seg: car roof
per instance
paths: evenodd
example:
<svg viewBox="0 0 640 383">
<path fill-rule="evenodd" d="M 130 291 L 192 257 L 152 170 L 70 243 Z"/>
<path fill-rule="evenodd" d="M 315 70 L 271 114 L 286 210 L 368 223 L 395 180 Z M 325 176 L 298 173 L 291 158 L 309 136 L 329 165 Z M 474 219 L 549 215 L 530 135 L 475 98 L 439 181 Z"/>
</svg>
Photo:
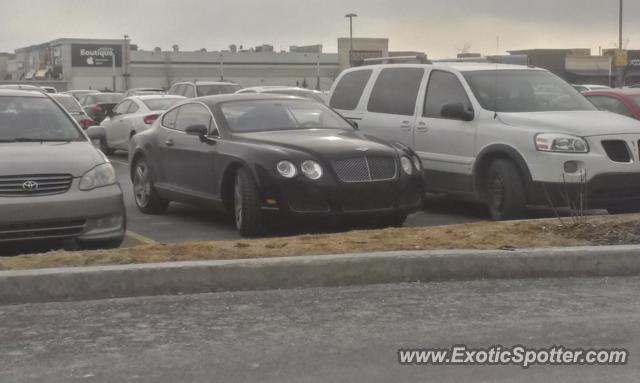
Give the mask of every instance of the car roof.
<svg viewBox="0 0 640 383">
<path fill-rule="evenodd" d="M 250 87 L 242 89 L 242 91 L 247 90 L 252 90 L 258 92 L 281 91 L 295 91 L 308 92 L 313 93 L 317 91 L 309 89 L 299 87 L 287 86 L 256 86 L 254 87 Z"/>
<path fill-rule="evenodd" d="M 214 105 L 220 103 L 232 101 L 269 100 L 273 99 L 292 100 L 300 100 L 312 102 L 316 101 L 296 96 L 265 93 L 248 93 L 246 94 L 226 94 L 206 96 L 190 99 L 190 101 L 199 101 L 210 105 Z"/>
<path fill-rule="evenodd" d="M 127 98 L 132 99 L 137 99 L 142 101 L 146 100 L 161 99 L 167 98 L 172 99 L 187 99 L 186 97 L 178 95 L 155 94 L 154 94 L 150 95 L 142 95 L 130 96 Z"/>
<path fill-rule="evenodd" d="M 348 69 L 348 71 L 359 70 L 371 68 L 394 68 L 398 67 L 417 68 L 426 68 L 430 69 L 437 68 L 449 68 L 460 72 L 483 71 L 526 70 L 545 71 L 545 69 L 529 66 L 521 65 L 488 63 L 456 62 L 435 62 L 431 64 L 382 64 L 361 66 Z"/>
<path fill-rule="evenodd" d="M 12 88 L 0 88 L 0 96 L 21 97 L 28 97 L 45 98 L 48 96 L 40 91 L 34 90 L 24 90 Z"/>
<path fill-rule="evenodd" d="M 174 84 L 174 85 L 179 84 L 186 84 L 205 85 L 238 85 L 237 83 L 222 81 L 182 81 Z"/>
<path fill-rule="evenodd" d="M 49 95 L 55 98 L 69 98 L 76 99 L 71 94 L 61 93 L 52 93 Z"/>
</svg>

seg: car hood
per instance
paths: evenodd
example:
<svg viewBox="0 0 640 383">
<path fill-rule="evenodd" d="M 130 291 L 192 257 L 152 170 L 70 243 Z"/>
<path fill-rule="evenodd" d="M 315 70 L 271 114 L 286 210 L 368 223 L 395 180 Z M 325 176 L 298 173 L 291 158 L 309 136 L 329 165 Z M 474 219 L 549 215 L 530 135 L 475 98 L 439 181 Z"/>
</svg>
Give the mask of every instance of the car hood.
<svg viewBox="0 0 640 383">
<path fill-rule="evenodd" d="M 23 143 L 0 143 L 0 175 L 55 174 L 70 174 L 74 177 L 79 177 L 92 168 L 102 163 L 106 162 L 104 156 L 90 143 L 86 141 L 75 141 L 73 142 L 51 142 L 39 143 L 35 142 Z"/>
<path fill-rule="evenodd" d="M 240 140 L 260 144 L 266 144 L 308 153 L 326 159 L 348 158 L 366 153 L 370 155 L 396 155 L 396 150 L 390 144 L 364 136 L 360 133 L 336 129 L 303 129 L 299 130 L 291 130 L 245 133 L 235 135 Z"/>
<path fill-rule="evenodd" d="M 561 112 L 538 112 L 516 113 L 499 113 L 500 120 L 504 123 L 515 127 L 532 128 L 538 129 L 541 132 L 552 132 L 567 133 L 585 137 L 591 136 L 617 134 L 640 134 L 640 121 L 635 120 L 624 116 L 608 112 L 600 111 L 563 111 Z"/>
</svg>

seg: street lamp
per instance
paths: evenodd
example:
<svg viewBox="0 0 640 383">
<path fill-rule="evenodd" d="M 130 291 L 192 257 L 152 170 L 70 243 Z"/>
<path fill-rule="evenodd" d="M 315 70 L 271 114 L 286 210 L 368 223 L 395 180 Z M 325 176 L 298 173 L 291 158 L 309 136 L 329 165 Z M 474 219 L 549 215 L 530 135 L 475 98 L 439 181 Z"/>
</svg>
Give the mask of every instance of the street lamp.
<svg viewBox="0 0 640 383">
<path fill-rule="evenodd" d="M 352 60 L 353 42 L 353 18 L 358 16 L 354 13 L 349 13 L 344 16 L 349 19 L 350 29 L 350 37 L 349 44 L 350 42 L 349 55 L 349 66 L 351 67 L 353 64 Z"/>
</svg>

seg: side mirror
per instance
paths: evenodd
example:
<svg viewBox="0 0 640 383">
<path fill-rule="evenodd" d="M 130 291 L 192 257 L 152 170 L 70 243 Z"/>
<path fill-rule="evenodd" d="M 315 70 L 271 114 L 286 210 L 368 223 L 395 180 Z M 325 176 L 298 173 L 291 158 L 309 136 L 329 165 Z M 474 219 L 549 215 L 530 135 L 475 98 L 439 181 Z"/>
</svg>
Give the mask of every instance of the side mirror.
<svg viewBox="0 0 640 383">
<path fill-rule="evenodd" d="M 106 132 L 103 126 L 92 126 L 88 128 L 87 127 L 86 133 L 90 140 L 93 141 L 97 141 L 102 140 L 106 138 Z"/>
<path fill-rule="evenodd" d="M 187 127 L 185 131 L 187 135 L 192 135 L 200 137 L 204 137 L 208 134 L 208 130 L 206 126 L 205 125 L 197 124 L 199 125 L 194 125 Z"/>
<path fill-rule="evenodd" d="M 357 122 L 358 121 L 347 119 L 349 120 L 347 120 L 350 124 L 355 130 L 359 130 L 359 126 Z"/>
<path fill-rule="evenodd" d="M 463 104 L 459 103 L 453 103 L 449 104 L 445 104 L 442 108 L 440 113 L 442 117 L 447 118 L 460 120 L 465 121 L 471 121 L 474 119 L 474 115 L 473 111 L 470 111 L 465 108 Z"/>
</svg>

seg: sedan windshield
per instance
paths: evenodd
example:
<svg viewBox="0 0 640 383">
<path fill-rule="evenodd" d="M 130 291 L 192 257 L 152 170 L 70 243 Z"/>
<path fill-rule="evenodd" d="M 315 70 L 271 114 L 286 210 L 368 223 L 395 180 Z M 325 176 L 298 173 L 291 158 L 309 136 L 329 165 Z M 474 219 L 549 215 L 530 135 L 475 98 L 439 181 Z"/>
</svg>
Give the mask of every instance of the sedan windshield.
<svg viewBox="0 0 640 383">
<path fill-rule="evenodd" d="M 572 111 L 595 110 L 594 106 L 583 96 L 569 84 L 549 72 L 538 70 L 488 70 L 486 71 L 472 71 L 463 73 L 479 103 L 486 110 L 501 112 L 532 112 L 555 111 Z"/>
<path fill-rule="evenodd" d="M 171 98 L 149 99 L 143 100 L 143 102 L 150 110 L 155 111 L 166 110 L 177 103 L 184 100 L 184 98 L 180 97 L 179 98 L 175 97 L 176 98 Z"/>
<path fill-rule="evenodd" d="M 51 100 L 47 98 L 23 97 L 0 96 L 0 142 L 37 141 L 78 141 L 84 139 L 84 137 L 65 113 Z"/>
<path fill-rule="evenodd" d="M 240 85 L 234 84 L 212 84 L 208 85 L 197 85 L 198 96 L 204 96 L 224 94 L 231 94 L 241 89 Z"/>
<path fill-rule="evenodd" d="M 227 125 L 231 131 L 239 133 L 248 132 L 304 129 L 323 128 L 352 130 L 351 126 L 332 110 L 317 102 L 304 100 L 294 100 L 278 99 L 276 100 L 266 100 L 236 101 L 223 103 L 220 107 Z"/>
</svg>

